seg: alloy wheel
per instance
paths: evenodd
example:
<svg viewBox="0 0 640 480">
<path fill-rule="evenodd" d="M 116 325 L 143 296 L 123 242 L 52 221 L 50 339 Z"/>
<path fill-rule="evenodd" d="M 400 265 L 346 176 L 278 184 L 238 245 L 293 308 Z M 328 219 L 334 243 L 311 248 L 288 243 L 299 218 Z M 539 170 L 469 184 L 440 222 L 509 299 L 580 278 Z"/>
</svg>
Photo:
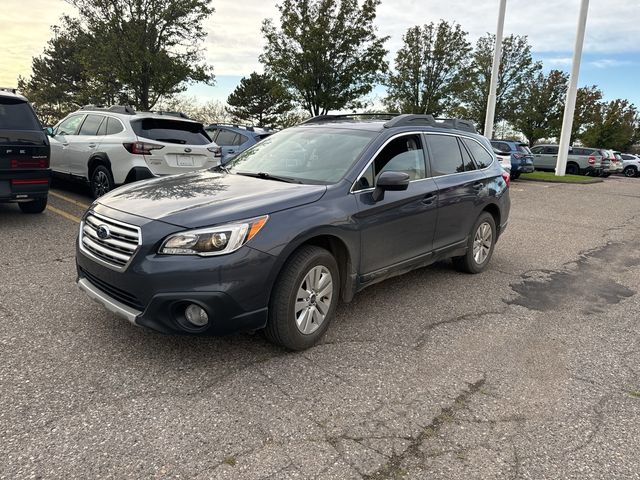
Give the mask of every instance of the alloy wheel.
<svg viewBox="0 0 640 480">
<path fill-rule="evenodd" d="M 482 222 L 479 226 L 475 233 L 473 245 L 473 257 L 475 262 L 479 265 L 483 264 L 488 257 L 491 250 L 493 238 L 493 232 L 491 226 L 488 222 Z"/>
<path fill-rule="evenodd" d="M 97 198 L 109 192 L 110 188 L 110 184 L 109 179 L 106 173 L 102 170 L 98 170 L 94 175 L 94 193 Z"/>
<path fill-rule="evenodd" d="M 298 288 L 294 310 L 297 328 L 301 333 L 306 335 L 314 333 L 323 323 L 330 309 L 334 288 L 332 276 L 328 268 L 320 265 L 312 268 L 304 277 Z"/>
</svg>

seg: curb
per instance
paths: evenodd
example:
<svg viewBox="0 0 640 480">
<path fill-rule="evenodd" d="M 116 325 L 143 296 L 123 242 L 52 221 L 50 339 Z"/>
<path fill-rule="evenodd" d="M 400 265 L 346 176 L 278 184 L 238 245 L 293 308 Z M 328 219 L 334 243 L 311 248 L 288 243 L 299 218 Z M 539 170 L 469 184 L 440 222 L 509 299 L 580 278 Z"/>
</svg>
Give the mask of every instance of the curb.
<svg viewBox="0 0 640 480">
<path fill-rule="evenodd" d="M 556 184 L 565 184 L 580 185 L 600 183 L 604 182 L 604 180 L 600 178 L 594 178 L 579 182 L 563 181 L 559 180 L 555 181 L 552 181 L 540 179 L 532 179 L 526 178 L 523 176 L 521 176 L 517 179 L 530 182 L 536 182 Z"/>
</svg>

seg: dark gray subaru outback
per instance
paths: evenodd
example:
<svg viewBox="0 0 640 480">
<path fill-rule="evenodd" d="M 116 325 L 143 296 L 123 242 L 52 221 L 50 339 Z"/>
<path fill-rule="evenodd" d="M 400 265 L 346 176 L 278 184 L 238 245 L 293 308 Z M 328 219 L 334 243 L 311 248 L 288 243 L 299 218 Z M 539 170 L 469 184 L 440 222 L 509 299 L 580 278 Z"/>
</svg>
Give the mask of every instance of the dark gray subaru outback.
<svg viewBox="0 0 640 480">
<path fill-rule="evenodd" d="M 489 141 L 477 134 L 471 123 L 460 120 L 438 120 L 426 115 L 403 115 L 394 117 L 322 116 L 279 132 L 243 152 L 227 167 L 147 181 L 121 187 L 98 199 L 83 217 L 78 240 L 77 263 L 79 288 L 110 310 L 136 324 L 167 333 L 219 334 L 264 328 L 269 339 L 290 349 L 305 349 L 315 344 L 326 331 L 340 299 L 349 302 L 358 291 L 375 283 L 448 257 L 459 270 L 478 274 L 488 266 L 497 240 L 506 227 L 510 208 L 508 176 L 496 161 Z"/>
</svg>

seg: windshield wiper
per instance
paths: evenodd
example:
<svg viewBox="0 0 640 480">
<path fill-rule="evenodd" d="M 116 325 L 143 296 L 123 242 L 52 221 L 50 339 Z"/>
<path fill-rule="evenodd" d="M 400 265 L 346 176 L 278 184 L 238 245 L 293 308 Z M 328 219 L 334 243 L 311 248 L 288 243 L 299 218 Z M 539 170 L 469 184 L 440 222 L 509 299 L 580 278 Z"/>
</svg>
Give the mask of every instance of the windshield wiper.
<svg viewBox="0 0 640 480">
<path fill-rule="evenodd" d="M 256 178 L 258 178 L 291 183 L 301 184 L 304 183 L 299 180 L 293 178 L 287 177 L 282 176 L 272 175 L 266 172 L 236 172 L 236 174 Z"/>
<path fill-rule="evenodd" d="M 213 168 L 214 171 L 222 171 L 228 174 L 230 173 L 230 171 L 225 165 L 221 164 L 214 167 Z"/>
</svg>

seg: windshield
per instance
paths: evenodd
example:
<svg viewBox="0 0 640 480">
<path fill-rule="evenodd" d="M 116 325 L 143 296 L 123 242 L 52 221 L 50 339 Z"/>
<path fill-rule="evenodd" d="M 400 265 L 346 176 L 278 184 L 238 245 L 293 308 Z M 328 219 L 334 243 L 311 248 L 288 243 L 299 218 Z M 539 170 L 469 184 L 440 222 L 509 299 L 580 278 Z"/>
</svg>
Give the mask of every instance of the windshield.
<svg viewBox="0 0 640 480">
<path fill-rule="evenodd" d="M 270 136 L 239 155 L 227 166 L 232 173 L 260 175 L 264 177 L 279 177 L 303 183 L 322 184 L 330 184 L 338 182 L 354 163 L 368 143 L 376 136 L 378 132 L 335 128 L 314 128 L 301 127 L 288 129 Z"/>
</svg>

